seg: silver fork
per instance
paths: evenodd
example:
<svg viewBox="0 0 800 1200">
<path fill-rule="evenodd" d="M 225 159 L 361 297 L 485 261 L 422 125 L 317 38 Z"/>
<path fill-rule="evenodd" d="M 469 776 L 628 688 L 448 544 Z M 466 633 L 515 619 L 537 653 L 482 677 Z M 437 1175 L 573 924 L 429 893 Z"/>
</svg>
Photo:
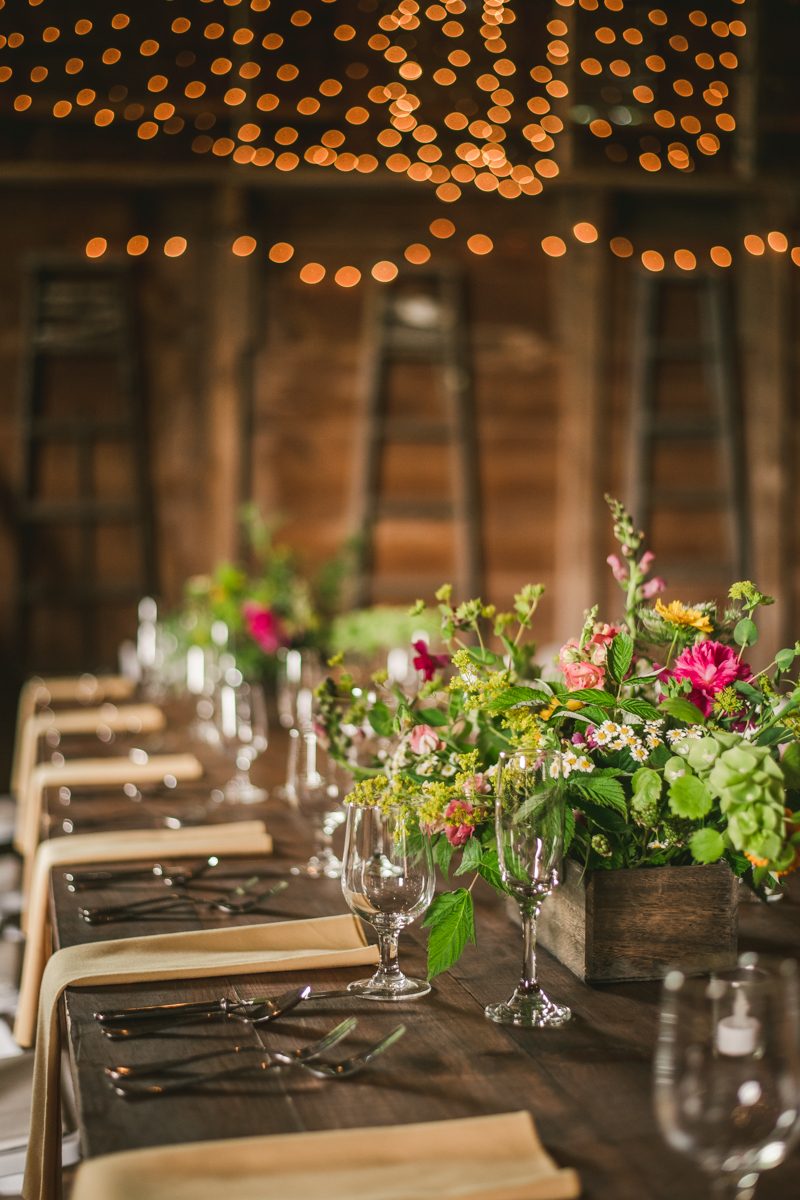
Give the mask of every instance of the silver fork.
<svg viewBox="0 0 800 1200">
<path fill-rule="evenodd" d="M 203 1072 L 192 1072 L 158 1082 L 145 1083 L 140 1081 L 137 1068 L 137 1076 L 125 1075 L 126 1068 L 106 1068 L 106 1072 L 113 1081 L 114 1089 L 119 1095 L 157 1095 L 184 1090 L 200 1083 L 227 1079 L 273 1067 L 301 1065 L 335 1046 L 357 1026 L 357 1020 L 351 1017 L 342 1022 L 321 1039 L 309 1046 L 290 1052 L 267 1051 L 260 1047 L 234 1048 L 182 1060 L 183 1066 L 214 1055 L 251 1052 L 260 1053 L 263 1061 L 254 1067 L 238 1065 L 221 1071 Z M 171 1060 L 162 1067 L 156 1064 L 141 1071 L 151 1079 L 157 1079 L 163 1069 L 166 1074 L 174 1076 L 177 1060 Z"/>
<path fill-rule="evenodd" d="M 109 1067 L 105 1068 L 106 1074 L 115 1081 L 157 1076 L 181 1070 L 196 1063 L 232 1054 L 258 1053 L 270 1063 L 277 1060 L 278 1052 L 270 1052 L 259 1046 L 235 1046 L 198 1053 L 193 1056 L 160 1061 L 156 1063 Z M 358 1019 L 351 1017 L 340 1023 L 327 1035 L 315 1043 L 302 1049 L 288 1053 L 294 1058 L 305 1059 L 311 1058 L 335 1045 L 356 1027 Z"/>
</svg>

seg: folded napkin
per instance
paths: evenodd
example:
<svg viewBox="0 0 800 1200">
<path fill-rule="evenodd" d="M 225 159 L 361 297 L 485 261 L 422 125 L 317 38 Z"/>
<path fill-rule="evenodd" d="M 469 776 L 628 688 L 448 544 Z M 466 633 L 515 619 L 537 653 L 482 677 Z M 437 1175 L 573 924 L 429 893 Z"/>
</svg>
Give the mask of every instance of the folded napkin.
<svg viewBox="0 0 800 1200">
<path fill-rule="evenodd" d="M 21 734 L 18 757 L 15 764 L 15 783 L 14 790 L 18 796 L 24 796 L 31 771 L 35 768 L 39 738 L 51 728 L 65 735 L 93 732 L 101 725 L 105 725 L 114 732 L 150 732 L 162 729 L 166 723 L 163 711 L 153 704 L 119 706 L 107 705 L 96 707 L 45 712 L 30 716 L 25 722 Z"/>
<path fill-rule="evenodd" d="M 235 1139 L 122 1152 L 84 1162 L 77 1173 L 71 1200 L 216 1200 L 225 1195 L 241 1200 L 407 1200 L 566 1200 L 580 1195 L 580 1179 L 572 1169 L 558 1169 L 541 1146 L 530 1113 L 524 1111 L 499 1115 L 387 1127 L 362 1128 Z"/>
<path fill-rule="evenodd" d="M 33 1040 L 42 974 L 51 953 L 52 937 L 48 915 L 48 886 L 50 869 L 56 865 L 116 861 L 133 861 L 171 856 L 244 855 L 271 854 L 272 842 L 262 821 L 248 821 L 175 830 L 143 830 L 104 832 L 52 839 L 40 844 L 36 854 L 27 914 L 27 939 L 23 964 L 20 995 L 14 1032 L 19 1045 L 30 1046 Z"/>
<path fill-rule="evenodd" d="M 27 892 L 32 861 L 39 839 L 43 790 L 49 786 L 101 786 L 126 783 L 155 782 L 170 774 L 177 780 L 189 780 L 201 777 L 204 769 L 193 754 L 151 755 L 145 762 L 135 763 L 128 757 L 116 757 L 67 760 L 63 765 L 41 764 L 33 769 L 24 797 L 20 796 L 15 846 L 26 860 L 26 877 L 23 882 L 23 893 Z"/>
<path fill-rule="evenodd" d="M 37 705 L 74 700 L 98 704 L 105 700 L 126 699 L 133 693 L 136 685 L 126 677 L 118 675 L 97 677 L 84 675 L 79 677 L 31 678 L 22 686 L 18 704 L 14 756 L 11 774 L 11 793 L 18 793 L 19 748 L 22 731 L 27 719 L 35 713 Z"/>
<path fill-rule="evenodd" d="M 58 1193 L 60 1027 L 57 1001 L 66 986 L 93 986 L 186 978 L 202 978 L 369 964 L 378 962 L 377 947 L 368 945 L 356 917 L 342 916 L 176 933 L 76 945 L 59 950 L 49 960 L 43 976 L 39 1000 L 30 1138 L 23 1195 L 29 1200 L 52 1200 Z"/>
</svg>

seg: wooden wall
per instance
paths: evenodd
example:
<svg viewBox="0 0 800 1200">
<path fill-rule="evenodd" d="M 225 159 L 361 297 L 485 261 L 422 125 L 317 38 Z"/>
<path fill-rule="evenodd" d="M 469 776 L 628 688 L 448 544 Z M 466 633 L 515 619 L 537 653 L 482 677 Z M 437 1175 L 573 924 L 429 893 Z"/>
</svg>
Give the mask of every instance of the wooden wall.
<svg viewBox="0 0 800 1200">
<path fill-rule="evenodd" d="M 283 535 L 311 568 L 334 553 L 347 536 L 362 329 L 373 286 L 368 270 L 377 259 L 400 259 L 409 242 L 427 242 L 435 263 L 457 263 L 467 276 L 483 511 L 484 599 L 505 607 L 516 589 L 530 579 L 548 585 L 536 633 L 545 645 L 576 633 L 586 606 L 599 599 L 608 619 L 620 613 L 619 593 L 603 562 L 614 547 L 601 496 L 606 489 L 624 497 L 628 427 L 632 281 L 638 259 L 616 260 L 607 249 L 609 236 L 650 237 L 654 249 L 682 244 L 704 252 L 717 239 L 741 246 L 741 228 L 774 228 L 769 211 L 729 204 L 722 216 L 689 206 L 663 224 L 671 202 L 566 189 L 515 201 L 477 196 L 448 209 L 420 190 L 242 192 L 232 188 L 70 188 L 5 189 L 0 198 L 0 637 L 12 661 L 13 499 L 19 476 L 16 394 L 20 331 L 20 262 L 27 251 L 46 248 L 81 250 L 91 236 L 105 236 L 112 254 L 123 254 L 128 236 L 147 233 L 152 247 L 135 265 L 146 381 L 161 593 L 165 605 L 177 604 L 184 579 L 237 552 L 236 507 L 250 493 L 267 513 L 285 518 Z M 752 517 L 752 578 L 781 601 L 766 617 L 765 651 L 798 630 L 798 499 L 793 477 L 798 435 L 797 306 L 799 271 L 786 254 L 754 259 L 740 253 L 730 273 L 738 324 L 738 362 Z M 453 566 L 446 524 L 395 522 L 381 530 L 377 554 L 381 571 L 421 566 L 445 579 Z M 653 530 L 653 547 L 665 562 L 687 545 L 698 563 L 717 556 L 718 523 L 711 512 L 665 512 Z M 446 466 L 434 451 L 398 447 L 385 464 L 385 487 L 434 494 L 446 484 Z M 430 413 L 437 402 L 432 381 L 410 368 L 398 386 L 396 404 Z M 660 462 L 657 469 L 685 482 L 711 478 L 714 464 L 688 449 Z M 665 404 L 702 404 L 699 378 L 677 370 L 665 382 Z M 578 245 L 569 232 L 577 220 L 592 220 L 602 235 L 595 245 Z M 690 600 L 721 598 L 722 580 L 703 591 L 672 586 L 666 596 Z M 235 259 L 229 245 L 240 232 L 256 235 L 259 250 L 250 258 Z M 327 279 L 314 287 L 300 282 L 298 269 L 309 260 L 327 265 Z M 451 216 L 457 234 L 439 243 L 426 231 L 432 218 Z M 343 264 L 360 268 L 363 282 L 347 290 L 334 283 L 333 272 Z M 547 258 L 539 243 L 550 234 L 563 235 L 570 249 L 562 259 Z M 472 233 L 489 234 L 495 249 L 487 256 L 472 255 L 465 242 Z M 296 247 L 288 265 L 271 264 L 265 253 L 278 240 Z M 186 254 L 170 260 L 160 250 L 176 233 L 189 239 Z M 108 646 L 134 626 L 130 608 L 109 630 Z M 675 313 L 676 329 L 693 326 L 689 310 Z M 790 232 L 791 212 L 778 227 Z"/>
</svg>

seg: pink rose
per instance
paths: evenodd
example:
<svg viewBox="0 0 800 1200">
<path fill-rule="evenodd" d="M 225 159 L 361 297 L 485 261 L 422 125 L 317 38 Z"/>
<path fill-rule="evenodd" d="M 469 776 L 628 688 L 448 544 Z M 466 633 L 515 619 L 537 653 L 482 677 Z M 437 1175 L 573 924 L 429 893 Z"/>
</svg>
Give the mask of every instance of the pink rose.
<svg viewBox="0 0 800 1200">
<path fill-rule="evenodd" d="M 441 833 L 446 830 L 446 825 L 443 816 L 439 816 L 432 822 L 427 823 L 427 825 L 421 825 L 421 829 L 429 835 L 427 836 L 433 836 Z"/>
<path fill-rule="evenodd" d="M 468 780 L 465 785 L 465 791 L 468 795 L 479 794 L 490 794 L 492 790 L 491 785 L 483 773 L 478 773 L 473 776 L 472 781 Z"/>
<path fill-rule="evenodd" d="M 579 642 L 577 638 L 572 638 L 562 646 L 559 652 L 559 665 L 563 671 L 567 664 L 576 662 L 580 662 L 582 657 Z"/>
<path fill-rule="evenodd" d="M 248 634 L 266 654 L 275 654 L 280 646 L 289 644 L 289 636 L 279 616 L 272 610 L 253 600 L 246 600 L 242 605 L 242 612 Z"/>
<path fill-rule="evenodd" d="M 416 754 L 429 754 L 443 748 L 445 744 L 439 740 L 437 735 L 432 727 L 428 725 L 417 725 L 411 731 L 409 738 L 412 751 Z"/>
<path fill-rule="evenodd" d="M 456 826 L 448 825 L 445 830 L 446 838 L 454 848 L 462 846 L 474 835 L 474 826 L 469 824 L 460 824 Z M 467 800 L 455 800 L 450 802 L 445 812 L 445 818 L 470 814 L 474 811 L 473 806 Z"/>
<path fill-rule="evenodd" d="M 733 685 L 737 680 L 748 681 L 752 679 L 752 671 L 746 663 L 739 663 L 735 650 L 716 641 L 705 641 L 683 651 L 668 674 L 673 678 L 688 680 L 693 687 L 687 698 L 707 716 L 711 713 L 715 696 L 725 688 Z"/>
<path fill-rule="evenodd" d="M 605 675 L 604 667 L 590 662 L 565 663 L 562 668 L 569 691 L 575 691 L 589 688 L 602 687 Z"/>
</svg>

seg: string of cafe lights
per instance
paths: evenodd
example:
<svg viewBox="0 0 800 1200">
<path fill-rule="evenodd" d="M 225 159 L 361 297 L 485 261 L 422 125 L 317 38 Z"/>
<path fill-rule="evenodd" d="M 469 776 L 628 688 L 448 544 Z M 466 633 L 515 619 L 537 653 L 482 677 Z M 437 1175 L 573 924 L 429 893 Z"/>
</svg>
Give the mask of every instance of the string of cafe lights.
<svg viewBox="0 0 800 1200">
<path fill-rule="evenodd" d="M 511 90 L 499 85 L 518 72 L 515 62 L 505 56 L 504 26 L 513 24 L 516 15 L 504 0 L 484 0 L 480 33 L 493 70 L 478 75 L 476 85 L 492 99 L 485 116 L 471 120 L 457 108 L 443 119 L 450 132 L 466 130 L 476 141 L 459 143 L 454 153 L 460 161 L 445 167 L 435 125 L 423 120 L 423 101 L 405 86 L 421 77 L 425 70 L 391 34 L 406 34 L 426 20 L 452 42 L 464 36 L 464 0 L 447 0 L 421 11 L 415 0 L 401 0 L 394 12 L 380 17 L 367 45 L 398 70 L 399 81 L 371 88 L 365 98 L 374 105 L 388 104 L 389 126 L 377 135 L 378 146 L 392 151 L 383 165 L 418 182 L 432 182 L 441 201 L 455 203 L 467 183 L 510 199 L 542 192 L 544 182 L 558 174 L 558 163 L 549 156 L 565 123 L 551 111 L 551 102 L 564 102 L 570 88 L 557 74 L 569 63 L 568 25 L 557 18 L 548 22 L 547 67 L 538 64 L 529 73 L 546 94 L 528 98 L 527 107 L 539 120 L 521 130 L 539 156 L 532 165 L 511 162 L 503 145 L 516 100 Z M 244 122 L 235 140 L 201 133 L 193 139 L 194 152 L 230 156 L 235 163 L 290 171 L 300 163 L 299 154 L 285 149 L 276 155 L 270 147 L 254 146 L 262 131 L 255 122 Z M 369 173 L 380 165 L 375 155 L 356 155 L 340 149 L 347 137 L 339 130 L 331 130 L 302 154 L 307 163 Z M 695 116 L 656 107 L 652 118 L 661 128 L 676 126 L 698 137 L 697 148 L 710 158 L 721 146 L 719 135 L 705 130 Z M 172 103 L 159 101 L 153 111 L 154 120 L 142 120 L 136 131 L 142 140 L 183 130 L 185 122 Z M 247 90 L 262 71 L 261 63 L 249 60 L 238 67 L 240 87 L 227 87 L 222 103 L 232 112 L 249 97 Z M 204 37 L 213 43 L 227 34 L 234 44 L 252 49 L 256 36 L 238 13 L 238 29 L 211 20 L 203 29 Z M 449 67 L 435 71 L 433 80 L 442 87 L 451 86 L 465 67 L 476 67 L 466 49 L 448 51 Z M 604 66 L 600 59 L 586 58 L 580 64 L 584 76 L 609 72 L 619 80 L 631 75 L 629 60 L 614 58 Z M 572 120 L 587 125 L 596 139 L 610 138 L 613 126 L 585 106 L 572 107 Z M 608 20 L 624 9 L 622 0 L 577 0 L 580 7 Z M 695 165 L 685 144 L 669 143 L 666 161 L 677 170 L 692 171 Z M 707 105 L 721 109 L 731 90 L 723 80 L 712 80 L 702 94 Z M 712 22 L 707 31 L 716 38 L 747 36 L 744 21 Z M 660 148 L 644 147 L 638 164 L 647 171 L 661 170 Z M 344 121 L 353 126 L 365 125 L 375 110 L 351 104 Z M 293 126 L 283 126 L 273 134 L 278 147 L 293 145 L 300 135 Z M 408 261 L 421 263 L 430 259 L 430 248 L 415 242 L 404 252 Z M 628 51 L 643 45 L 642 31 L 629 26 L 620 32 Z M 594 35 L 604 49 L 614 45 L 619 31 L 601 24 Z M 255 103 L 259 111 L 272 112 L 282 101 L 273 93 L 263 93 Z M 641 106 L 655 103 L 654 89 L 640 84 L 631 93 Z M 664 56 L 646 55 L 645 67 L 657 76 L 668 70 Z M 97 106 L 93 121 L 101 128 L 115 122 L 115 110 Z M 210 65 L 212 75 L 223 77 L 233 70 L 232 60 L 219 56 Z M 299 70 L 292 64 L 282 62 L 274 75 L 285 84 L 297 78 Z M 283 36 L 268 31 L 260 43 L 270 54 L 284 46 Z M 467 241 L 475 253 L 489 253 L 492 239 L 478 233 Z M 319 110 L 321 102 L 309 95 L 296 104 L 298 113 L 307 116 Z M 715 112 L 716 127 L 725 135 L 736 127 L 731 113 Z M 131 30 L 131 17 L 119 12 L 109 22 L 117 35 Z M 186 248 L 185 238 L 170 238 L 163 248 L 168 257 L 178 257 Z M 168 77 L 156 73 L 147 81 L 148 92 L 163 93 L 170 83 Z M 194 101 L 206 93 L 207 83 L 191 79 L 183 94 Z M 319 93 L 327 98 L 342 93 L 341 82 L 328 78 L 319 85 Z M 311 25 L 312 13 L 299 9 L 290 16 L 294 31 Z M 233 252 L 241 255 L 253 252 L 256 240 L 241 236 L 232 243 Z M 690 43 L 677 33 L 669 38 L 670 53 L 685 55 Z M 342 44 L 356 38 L 355 26 L 341 24 L 332 34 Z M 116 46 L 103 50 L 102 63 L 113 67 L 125 57 Z M 75 104 L 86 109 L 98 100 L 93 89 L 80 89 Z M 694 56 L 698 70 L 713 70 L 717 61 L 704 50 Z M 675 95 L 686 98 L 695 92 L 690 79 L 673 80 Z M 668 26 L 667 13 L 656 8 L 647 15 L 652 29 Z M 156 38 L 146 38 L 137 47 L 146 59 L 160 51 Z M 739 64 L 736 55 L 726 50 L 717 56 L 720 65 L 733 72 Z M 123 118 L 137 121 L 146 114 L 142 104 L 128 103 Z M 190 18 L 177 16 L 170 30 L 179 36 L 192 28 Z M 141 254 L 148 248 L 147 239 L 136 237 L 128 241 L 128 253 Z M 60 100 L 53 107 L 55 117 L 68 117 L 73 108 L 71 101 Z M 688 16 L 696 31 L 709 25 L 706 15 L 698 10 Z M 83 69 L 84 60 L 71 56 L 64 69 L 72 77 Z M 395 264 L 377 263 L 373 269 L 376 278 L 396 272 Z M 15 50 L 25 39 L 12 31 L 0 44 Z M 252 13 L 267 13 L 271 0 L 249 0 Z M 619 104 L 609 115 L 623 124 L 632 113 Z M 50 25 L 42 32 L 45 43 L 58 41 L 60 29 Z M 78 20 L 74 33 L 84 37 L 93 27 L 89 20 Z M 20 113 L 34 102 L 25 92 L 13 103 Z M 335 274 L 357 282 L 358 269 L 347 267 Z M 612 251 L 626 257 L 634 252 L 620 249 L 626 239 L 613 239 Z M 118 84 L 108 94 L 121 102 L 129 92 Z M 31 82 L 41 82 L 48 72 L 42 66 L 31 71 Z M 104 238 L 91 240 L 94 254 L 105 252 Z M 12 68 L 0 66 L 0 83 L 11 79 Z M 658 251 L 645 251 L 646 266 L 660 258 Z M 560 239 L 547 238 L 541 243 L 546 254 Z M 238 9 L 243 0 L 222 0 L 226 9 Z M 573 8 L 576 0 L 556 0 L 563 9 Z M 403 138 L 417 161 L 400 150 Z M 691 251 L 676 251 L 686 263 L 693 257 Z M 324 277 L 322 264 L 313 264 L 313 274 Z M 269 254 L 278 262 L 281 251 L 273 247 Z M 38 7 L 44 0 L 29 0 L 30 7 Z M 408 146 L 408 135 L 418 144 Z"/>
</svg>

